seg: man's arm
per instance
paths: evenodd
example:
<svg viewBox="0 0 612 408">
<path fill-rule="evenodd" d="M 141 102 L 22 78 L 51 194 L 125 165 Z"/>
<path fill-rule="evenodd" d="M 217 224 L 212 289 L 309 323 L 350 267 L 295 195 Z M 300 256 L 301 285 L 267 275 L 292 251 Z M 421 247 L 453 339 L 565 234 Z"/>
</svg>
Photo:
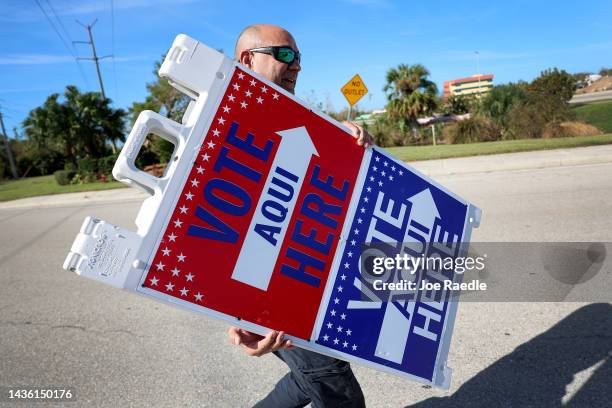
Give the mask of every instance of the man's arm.
<svg viewBox="0 0 612 408">
<path fill-rule="evenodd" d="M 357 140 L 357 143 L 365 148 L 371 147 L 374 144 L 374 140 L 371 134 L 365 130 L 360 126 L 356 124 L 351 122 L 343 121 L 342 123 L 346 126 L 352 131 L 353 135 Z"/>
<path fill-rule="evenodd" d="M 228 341 L 233 344 L 241 346 L 248 355 L 258 357 L 268 353 L 276 351 L 280 349 L 290 349 L 294 347 L 291 340 L 284 340 L 284 332 L 271 331 L 265 337 L 236 327 L 230 327 L 228 331 Z"/>
</svg>

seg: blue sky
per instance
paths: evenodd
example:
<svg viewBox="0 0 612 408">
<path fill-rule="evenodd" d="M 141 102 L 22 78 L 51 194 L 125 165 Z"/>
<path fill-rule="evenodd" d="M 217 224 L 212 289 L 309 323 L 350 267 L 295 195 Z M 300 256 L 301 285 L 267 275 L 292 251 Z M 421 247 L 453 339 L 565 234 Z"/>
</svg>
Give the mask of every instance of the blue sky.
<svg viewBox="0 0 612 408">
<path fill-rule="evenodd" d="M 384 82 L 386 70 L 401 63 L 425 65 L 441 91 L 444 80 L 476 74 L 478 50 L 481 73 L 494 73 L 496 84 L 522 79 L 531 80 L 544 69 L 557 66 L 570 72 L 597 71 L 603 66 L 612 67 L 612 1 L 513 1 L 509 2 L 479 1 L 395 1 L 387 0 L 269 1 L 151 0 L 37 0 L 0 0 L 0 103 L 10 137 L 32 108 L 41 105 L 49 94 L 63 91 L 66 85 L 73 84 L 86 91 L 99 89 L 93 63 L 89 61 L 75 62 L 72 53 L 85 57 L 92 56 L 88 45 L 71 45 L 70 40 L 87 40 L 86 31 L 74 20 L 89 23 L 98 18 L 93 32 L 99 56 L 114 54 L 116 60 L 107 59 L 101 64 L 106 93 L 116 107 L 128 108 L 131 102 L 145 99 L 147 82 L 153 81 L 153 64 L 169 47 L 177 34 L 185 33 L 231 56 L 236 36 L 242 28 L 253 23 L 271 23 L 283 26 L 293 33 L 303 54 L 302 68 L 296 90 L 297 96 L 332 105 L 336 111 L 347 105 L 338 88 L 358 72 L 371 92 L 359 103 L 359 108 L 372 109 L 381 108 L 385 105 Z M 45 10 L 69 46 L 64 45 L 37 4 Z"/>
</svg>

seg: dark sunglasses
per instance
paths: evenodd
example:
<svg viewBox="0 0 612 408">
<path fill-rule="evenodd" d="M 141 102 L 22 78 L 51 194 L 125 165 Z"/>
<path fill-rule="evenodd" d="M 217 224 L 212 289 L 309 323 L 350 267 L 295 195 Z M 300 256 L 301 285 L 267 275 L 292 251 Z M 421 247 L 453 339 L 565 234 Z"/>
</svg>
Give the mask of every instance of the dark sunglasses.
<svg viewBox="0 0 612 408">
<path fill-rule="evenodd" d="M 301 59 L 301 54 L 288 46 L 272 46 L 268 47 L 261 47 L 248 50 L 252 52 L 268 54 L 273 56 L 277 61 L 285 63 L 290 66 L 297 60 L 298 64 Z"/>
</svg>

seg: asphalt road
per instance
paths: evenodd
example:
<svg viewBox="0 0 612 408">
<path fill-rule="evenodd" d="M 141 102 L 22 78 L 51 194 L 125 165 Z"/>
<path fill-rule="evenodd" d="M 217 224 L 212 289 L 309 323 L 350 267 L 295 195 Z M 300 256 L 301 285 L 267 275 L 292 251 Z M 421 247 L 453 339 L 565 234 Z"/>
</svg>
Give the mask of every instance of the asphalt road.
<svg viewBox="0 0 612 408">
<path fill-rule="evenodd" d="M 570 104 L 577 103 L 583 103 L 602 100 L 607 100 L 612 99 L 612 91 L 602 91 L 598 92 L 593 92 L 591 93 L 574 95 L 569 102 Z"/>
<path fill-rule="evenodd" d="M 64 258 L 84 217 L 91 214 L 122 226 L 131 227 L 140 204 L 131 202 L 85 206 L 77 202 L 67 207 L 0 209 L 0 386 L 29 387 L 58 386 L 74 388 L 78 398 L 74 406 L 187 406 L 248 407 L 264 396 L 288 369 L 273 356 L 250 358 L 226 341 L 224 324 L 81 278 L 60 269 Z M 612 304 L 558 303 L 462 303 L 459 308 L 448 363 L 453 370 L 452 387 L 447 391 L 432 389 L 394 376 L 357 366 L 353 368 L 364 390 L 368 407 L 541 406 L 604 406 L 612 400 Z M 435 177 L 439 182 L 484 209 L 482 227 L 474 232 L 474 241 L 612 241 L 612 164 L 602 164 L 507 172 L 467 174 Z"/>
</svg>

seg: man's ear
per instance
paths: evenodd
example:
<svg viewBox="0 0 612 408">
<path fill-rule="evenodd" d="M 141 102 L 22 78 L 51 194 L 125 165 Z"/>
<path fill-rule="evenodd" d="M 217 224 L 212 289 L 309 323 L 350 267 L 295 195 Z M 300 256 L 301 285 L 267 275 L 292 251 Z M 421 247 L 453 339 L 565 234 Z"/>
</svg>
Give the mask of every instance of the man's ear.
<svg viewBox="0 0 612 408">
<path fill-rule="evenodd" d="M 245 50 L 241 52 L 239 62 L 243 65 L 250 69 L 252 69 L 253 61 L 253 56 L 251 52 L 247 50 Z"/>
</svg>

